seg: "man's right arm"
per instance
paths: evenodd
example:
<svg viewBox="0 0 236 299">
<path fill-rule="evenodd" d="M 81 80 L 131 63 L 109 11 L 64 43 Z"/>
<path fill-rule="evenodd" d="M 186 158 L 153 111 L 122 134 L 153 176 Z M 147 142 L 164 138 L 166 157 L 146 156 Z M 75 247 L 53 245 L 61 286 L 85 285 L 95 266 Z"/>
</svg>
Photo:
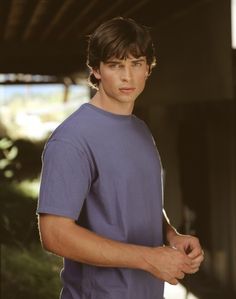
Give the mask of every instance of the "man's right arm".
<svg viewBox="0 0 236 299">
<path fill-rule="evenodd" d="M 182 279 L 186 273 L 193 273 L 192 263 L 191 259 L 179 251 L 170 247 L 150 247 L 128 244 L 102 237 L 95 233 L 78 225 L 71 219 L 63 217 L 46 214 L 40 214 L 39 219 L 39 225 L 42 245 L 44 249 L 60 256 L 83 263 L 104 267 L 118 267 L 125 268 L 140 269 L 148 272 L 160 279 L 168 282 L 172 284 L 177 284 L 179 279 Z"/>
</svg>

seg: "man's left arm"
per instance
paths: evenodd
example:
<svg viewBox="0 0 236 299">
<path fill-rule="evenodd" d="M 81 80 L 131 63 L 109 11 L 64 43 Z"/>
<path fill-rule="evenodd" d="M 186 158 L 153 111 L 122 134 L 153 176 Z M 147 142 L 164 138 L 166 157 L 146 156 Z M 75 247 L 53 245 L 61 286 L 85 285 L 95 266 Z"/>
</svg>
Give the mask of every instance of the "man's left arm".
<svg viewBox="0 0 236 299">
<path fill-rule="evenodd" d="M 190 235 L 185 235 L 179 234 L 175 228 L 171 225 L 169 220 L 164 209 L 163 210 L 163 218 L 164 232 L 164 236 L 166 241 L 166 245 L 167 245 L 184 253 L 189 256 L 192 260 L 192 266 L 194 270 L 194 273 L 198 271 L 201 264 L 204 259 L 204 253 L 201 246 L 199 241 L 198 238 Z"/>
</svg>

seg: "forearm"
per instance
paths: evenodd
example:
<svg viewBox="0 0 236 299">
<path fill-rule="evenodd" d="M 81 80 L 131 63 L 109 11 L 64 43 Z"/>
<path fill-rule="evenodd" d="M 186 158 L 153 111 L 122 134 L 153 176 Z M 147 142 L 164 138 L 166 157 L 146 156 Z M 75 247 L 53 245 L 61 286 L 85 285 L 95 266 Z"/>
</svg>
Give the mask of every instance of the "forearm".
<svg viewBox="0 0 236 299">
<path fill-rule="evenodd" d="M 105 238 L 94 233 L 82 227 L 75 224 L 73 220 L 67 218 L 50 215 L 40 215 L 39 222 L 42 245 L 47 250 L 60 256 L 73 260 L 87 264 L 104 267 L 113 267 L 138 269 L 146 271 L 158 278 L 173 284 L 175 284 L 184 277 L 184 273 L 191 273 L 190 259 L 180 252 L 170 247 L 149 247 L 130 244 L 120 242 Z"/>
<path fill-rule="evenodd" d="M 98 266 L 111 267 L 119 267 L 136 268 L 146 270 L 147 266 L 144 256 L 149 252 L 150 248 L 143 246 L 133 245 L 111 240 L 100 236 L 82 227 L 77 225 L 69 219 L 61 217 L 48 216 L 40 216 L 40 228 L 43 247 L 47 250 L 61 256 L 80 262 Z M 56 226 L 55 223 L 55 217 L 56 219 Z"/>
</svg>

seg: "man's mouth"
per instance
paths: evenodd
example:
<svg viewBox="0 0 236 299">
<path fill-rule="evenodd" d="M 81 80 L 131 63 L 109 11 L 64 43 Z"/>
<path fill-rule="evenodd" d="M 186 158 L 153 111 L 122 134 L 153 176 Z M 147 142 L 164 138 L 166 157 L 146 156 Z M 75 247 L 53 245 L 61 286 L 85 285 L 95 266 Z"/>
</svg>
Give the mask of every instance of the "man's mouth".
<svg viewBox="0 0 236 299">
<path fill-rule="evenodd" d="M 119 88 L 119 90 L 123 93 L 128 93 L 126 94 L 131 93 L 136 89 L 132 87 L 122 87 L 124 88 Z"/>
</svg>

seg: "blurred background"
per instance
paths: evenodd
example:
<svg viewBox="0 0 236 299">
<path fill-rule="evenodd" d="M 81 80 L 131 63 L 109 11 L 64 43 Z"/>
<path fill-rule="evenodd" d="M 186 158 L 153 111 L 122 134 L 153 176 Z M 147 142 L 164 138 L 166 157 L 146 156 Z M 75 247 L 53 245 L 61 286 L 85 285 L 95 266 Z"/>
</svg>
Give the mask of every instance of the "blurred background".
<svg viewBox="0 0 236 299">
<path fill-rule="evenodd" d="M 57 299 L 61 288 L 59 275 L 63 260 L 41 250 L 37 228 L 36 209 L 41 167 L 41 155 L 45 141 L 54 129 L 71 113 L 90 99 L 92 92 L 87 84 L 88 70 L 86 66 L 86 37 L 102 22 L 116 16 L 126 16 L 150 27 L 156 49 L 157 65 L 147 83 L 146 89 L 137 102 L 134 113 L 146 121 L 153 133 L 165 171 L 165 207 L 172 222 L 181 232 L 195 234 L 200 238 L 205 252 L 205 261 L 199 273 L 185 278 L 181 285 L 172 287 L 166 284 L 165 299 L 206 299 L 235 298 L 236 290 L 236 166 L 235 127 L 236 105 L 235 95 L 236 39 L 236 0 L 119 0 L 115 1 L 101 0 L 66 0 L 62 1 L 44 0 L 0 0 L 0 174 L 1 230 L 1 298 L 6 299 Z"/>
</svg>

